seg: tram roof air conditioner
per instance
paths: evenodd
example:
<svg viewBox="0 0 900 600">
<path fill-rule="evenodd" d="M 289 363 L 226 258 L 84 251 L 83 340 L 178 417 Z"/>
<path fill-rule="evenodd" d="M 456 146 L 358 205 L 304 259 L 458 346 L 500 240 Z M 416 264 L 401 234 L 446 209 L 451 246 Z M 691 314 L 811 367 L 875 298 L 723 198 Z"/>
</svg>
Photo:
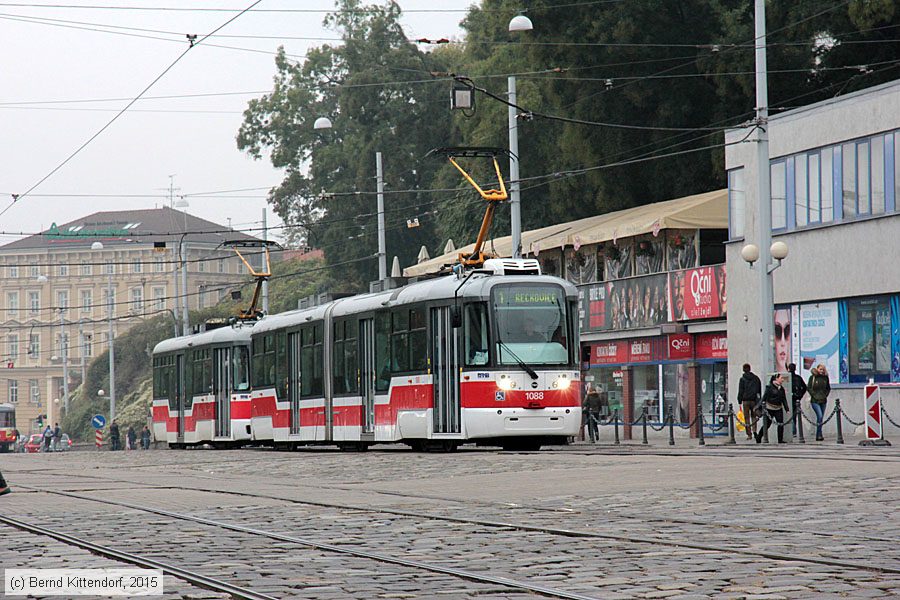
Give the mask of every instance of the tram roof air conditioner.
<svg viewBox="0 0 900 600">
<path fill-rule="evenodd" d="M 489 259 L 485 261 L 480 271 L 490 273 L 494 275 L 541 275 L 540 263 L 535 259 L 526 259 L 498 258 L 496 259 Z"/>
</svg>

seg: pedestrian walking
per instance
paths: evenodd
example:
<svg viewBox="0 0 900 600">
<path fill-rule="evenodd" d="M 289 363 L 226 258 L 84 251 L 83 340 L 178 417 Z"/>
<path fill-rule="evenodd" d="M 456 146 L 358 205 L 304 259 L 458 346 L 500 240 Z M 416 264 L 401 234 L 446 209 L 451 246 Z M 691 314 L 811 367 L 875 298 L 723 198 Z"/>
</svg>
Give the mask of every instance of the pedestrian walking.
<svg viewBox="0 0 900 600">
<path fill-rule="evenodd" d="M 587 392 L 583 404 L 583 414 L 586 414 L 587 427 L 589 438 L 591 443 L 595 443 L 599 438 L 599 433 L 598 426 L 603 400 L 601 394 L 593 385 L 589 383 L 587 388 Z"/>
<path fill-rule="evenodd" d="M 765 411 L 763 415 L 763 426 L 756 434 L 755 440 L 757 444 L 761 443 L 762 436 L 767 433 L 773 421 L 777 422 L 778 444 L 784 443 L 784 411 L 788 409 L 785 390 L 783 386 L 784 381 L 780 372 L 772 376 L 760 401 L 760 407 Z"/>
<path fill-rule="evenodd" d="M 811 407 L 816 415 L 816 441 L 823 441 L 822 426 L 827 403 L 827 399 L 831 389 L 830 383 L 827 371 L 823 364 L 820 364 L 816 367 L 814 367 L 809 378 L 807 386 L 810 397 Z"/>
<path fill-rule="evenodd" d="M 148 450 L 150 447 L 151 433 L 149 427 L 145 424 L 141 432 L 141 446 L 142 450 Z"/>
<path fill-rule="evenodd" d="M 59 451 L 62 432 L 60 427 L 58 423 L 55 423 L 53 431 L 52 440 L 52 451 Z"/>
<path fill-rule="evenodd" d="M 742 411 L 748 441 L 756 434 L 756 419 L 754 415 L 754 409 L 759 401 L 762 390 L 762 386 L 760 378 L 751 371 L 751 365 L 746 362 L 743 366 L 743 373 L 739 382 L 737 398 L 740 410 Z"/>
<path fill-rule="evenodd" d="M 790 374 L 791 381 L 792 401 L 792 411 L 791 415 L 792 423 L 792 431 L 793 435 L 797 435 L 797 421 L 801 407 L 801 401 L 807 392 L 807 385 L 800 375 L 796 374 L 796 364 L 791 362 L 788 366 L 788 370 Z"/>
<path fill-rule="evenodd" d="M 113 451 L 119 450 L 120 446 L 120 436 L 119 427 L 116 420 L 113 420 L 110 426 L 110 450 Z"/>
<path fill-rule="evenodd" d="M 136 447 L 136 433 L 133 426 L 129 425 L 126 435 L 126 444 L 127 442 L 126 450 L 134 450 Z"/>
<path fill-rule="evenodd" d="M 11 492 L 11 491 L 8 485 L 1 472 L 0 473 L 0 497 Z"/>
<path fill-rule="evenodd" d="M 48 423 L 42 435 L 43 437 L 43 445 L 42 449 L 45 453 L 50 451 L 53 435 L 53 431 Z"/>
</svg>

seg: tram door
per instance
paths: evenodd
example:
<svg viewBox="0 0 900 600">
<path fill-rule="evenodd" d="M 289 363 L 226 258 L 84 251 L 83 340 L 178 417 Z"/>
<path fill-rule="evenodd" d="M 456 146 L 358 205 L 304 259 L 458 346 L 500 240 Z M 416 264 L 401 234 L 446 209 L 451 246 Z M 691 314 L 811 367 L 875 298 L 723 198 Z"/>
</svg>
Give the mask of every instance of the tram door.
<svg viewBox="0 0 900 600">
<path fill-rule="evenodd" d="M 360 379 L 362 402 L 362 433 L 373 433 L 374 426 L 375 387 L 376 375 L 374 320 L 370 318 L 359 320 L 359 360 L 361 375 Z"/>
<path fill-rule="evenodd" d="M 433 412 L 433 433 L 460 433 L 460 402 L 458 346 L 458 329 L 452 328 L 450 316 L 450 307 L 431 308 L 431 351 L 433 370 L 434 405 Z"/>
<path fill-rule="evenodd" d="M 287 395 L 290 405 L 290 434 L 299 434 L 301 430 L 300 408 L 301 380 L 302 375 L 300 366 L 301 364 L 300 356 L 301 352 L 301 332 L 288 333 L 287 343 L 288 345 L 288 359 L 289 371 Z"/>
<path fill-rule="evenodd" d="M 175 373 L 175 380 L 174 385 L 169 389 L 173 389 L 175 394 L 177 411 L 177 430 L 176 434 L 178 443 L 184 443 L 185 419 L 184 411 L 186 406 L 184 378 L 185 380 L 184 365 L 185 354 L 176 354 Z"/>
<path fill-rule="evenodd" d="M 231 418 L 230 411 L 232 384 L 232 348 L 216 348 L 214 352 L 215 376 L 214 380 L 215 388 L 215 437 L 231 437 Z"/>
</svg>

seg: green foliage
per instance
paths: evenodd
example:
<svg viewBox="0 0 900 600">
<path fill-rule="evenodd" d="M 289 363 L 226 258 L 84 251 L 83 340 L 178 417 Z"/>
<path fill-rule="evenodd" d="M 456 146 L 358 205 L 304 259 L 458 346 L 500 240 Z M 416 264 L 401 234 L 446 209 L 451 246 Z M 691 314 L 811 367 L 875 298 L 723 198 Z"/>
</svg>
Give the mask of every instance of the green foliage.
<svg viewBox="0 0 900 600">
<path fill-rule="evenodd" d="M 470 8 L 462 23 L 466 42 L 423 52 L 406 40 L 398 22 L 400 11 L 396 3 L 363 7 L 358 0 L 341 0 L 325 23 L 341 33 L 342 43 L 313 50 L 302 65 L 277 57 L 274 91 L 249 103 L 237 145 L 257 158 L 270 151 L 273 164 L 288 170 L 283 183 L 271 193 L 271 201 L 285 221 L 307 224 L 306 238 L 324 249 L 329 265 L 340 265 L 344 280 L 359 287 L 374 276 L 375 224 L 373 196 L 321 195 L 373 191 L 374 151 L 384 152 L 387 189 L 458 189 L 448 193 L 388 195 L 388 252 L 407 266 L 424 243 L 434 255 L 449 237 L 459 246 L 474 240 L 484 205 L 445 161 L 423 157 L 429 148 L 451 145 L 507 146 L 507 106 L 479 94 L 474 115 L 452 114 L 447 105 L 450 82 L 416 83 L 435 71 L 464 74 L 499 97 L 506 94 L 507 74 L 518 73 L 518 104 L 529 110 L 586 121 L 663 128 L 693 128 L 687 131 L 603 127 L 536 118 L 519 120 L 521 176 L 530 179 L 522 182 L 523 229 L 527 229 L 724 187 L 723 132 L 699 128 L 737 126 L 752 118 L 755 104 L 753 3 L 745 0 L 638 0 L 560 4 L 549 0 L 527 2 L 535 31 L 508 33 L 508 20 L 523 7 L 519 0 L 483 0 Z M 900 9 L 894 0 L 853 0 L 831 3 L 814 0 L 772 0 L 767 3 L 769 98 L 773 113 L 897 78 Z M 476 179 L 486 183 L 495 178 L 488 163 L 470 165 Z M 497 211 L 493 235 L 508 234 L 508 208 Z M 312 123 L 318 116 L 330 116 L 335 128 L 324 133 L 312 131 Z M 404 219 L 419 215 L 422 226 L 411 231 L 402 226 Z M 679 155 L 623 165 L 617 164 L 673 152 Z M 872 73 L 858 66 L 885 62 Z M 553 177 L 575 169 L 576 177 Z"/>
</svg>

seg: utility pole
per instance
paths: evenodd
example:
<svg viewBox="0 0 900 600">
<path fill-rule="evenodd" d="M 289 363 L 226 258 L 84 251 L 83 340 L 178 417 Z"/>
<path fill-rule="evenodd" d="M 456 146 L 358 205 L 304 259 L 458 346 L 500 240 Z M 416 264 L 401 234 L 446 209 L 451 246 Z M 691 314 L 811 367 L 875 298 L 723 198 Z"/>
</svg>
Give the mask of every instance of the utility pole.
<svg viewBox="0 0 900 600">
<path fill-rule="evenodd" d="M 262 309 L 264 313 L 268 314 L 269 310 L 269 294 L 268 281 L 266 278 L 262 283 Z M 264 241 L 268 241 L 267 220 L 267 213 L 266 208 L 262 208 L 262 238 Z"/>
<path fill-rule="evenodd" d="M 186 254 L 186 244 L 184 240 L 184 235 L 182 235 L 180 245 L 182 276 L 182 321 L 183 325 L 182 330 L 184 336 L 189 335 L 190 331 L 188 304 L 188 297 L 187 293 L 188 287 Z"/>
<path fill-rule="evenodd" d="M 384 186 L 383 175 L 382 152 L 376 152 L 377 201 L 378 235 L 378 258 L 379 280 L 383 282 L 387 278 L 386 255 L 385 227 L 384 216 Z"/>
<path fill-rule="evenodd" d="M 514 106 L 517 100 L 516 81 L 515 76 L 508 76 L 508 119 L 510 162 L 510 205 L 511 227 L 512 258 L 521 258 L 521 215 L 518 148 L 518 127 L 517 110 Z"/>
<path fill-rule="evenodd" d="M 760 366 L 764 384 L 774 369 L 774 301 L 772 275 L 770 268 L 772 215 L 771 211 L 768 124 L 768 108 L 765 9 L 765 0 L 755 0 L 755 66 L 756 100 L 757 181 L 760 306 L 761 347 Z"/>
<path fill-rule="evenodd" d="M 168 176 L 170 180 L 170 184 L 168 188 L 160 188 L 168 193 L 169 204 L 170 208 L 174 208 L 174 196 L 176 191 L 180 191 L 181 188 L 174 187 L 174 181 L 175 173 Z"/>
</svg>

